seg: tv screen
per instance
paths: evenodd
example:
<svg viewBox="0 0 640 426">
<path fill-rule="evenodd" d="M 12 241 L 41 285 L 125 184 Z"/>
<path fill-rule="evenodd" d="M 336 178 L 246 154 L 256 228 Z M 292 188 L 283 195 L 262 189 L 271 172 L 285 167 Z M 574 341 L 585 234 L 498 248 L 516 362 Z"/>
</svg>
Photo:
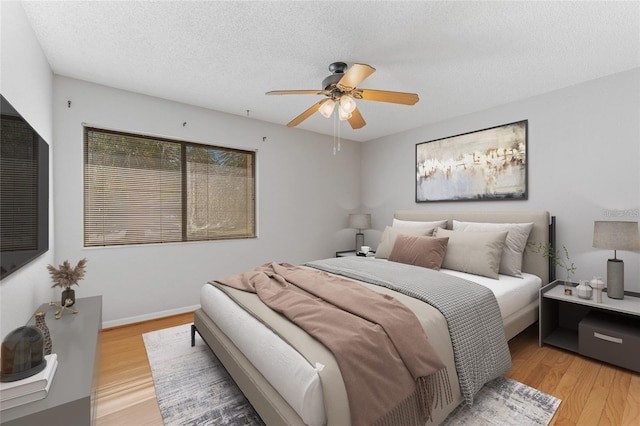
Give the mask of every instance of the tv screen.
<svg viewBox="0 0 640 426">
<path fill-rule="evenodd" d="M 0 256 L 1 270 L 0 279 L 3 279 L 48 250 L 49 171 L 49 146 L 19 113 L 11 105 L 1 94 L 0 149 L 0 243 L 1 251 Z"/>
</svg>

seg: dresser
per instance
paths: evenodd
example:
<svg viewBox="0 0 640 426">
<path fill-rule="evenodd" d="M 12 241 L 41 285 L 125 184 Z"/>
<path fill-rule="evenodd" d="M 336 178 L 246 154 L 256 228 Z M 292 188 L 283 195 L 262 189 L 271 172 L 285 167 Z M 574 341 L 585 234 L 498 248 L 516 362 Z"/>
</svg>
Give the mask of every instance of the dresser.
<svg viewBox="0 0 640 426">
<path fill-rule="evenodd" d="M 58 364 L 51 387 L 46 398 L 9 409 L 0 412 L 0 418 L 3 426 L 33 425 L 60 426 L 76 426 L 93 425 L 95 416 L 94 411 L 98 386 L 100 344 L 102 324 L 102 296 L 78 298 L 74 306 L 79 311 L 76 315 L 66 310 L 57 321 L 54 316 L 58 308 L 44 304 L 36 310 L 46 312 L 46 322 L 50 331 L 53 347 L 52 352 L 57 354 Z M 27 325 L 35 325 L 35 320 L 33 315 Z"/>
</svg>

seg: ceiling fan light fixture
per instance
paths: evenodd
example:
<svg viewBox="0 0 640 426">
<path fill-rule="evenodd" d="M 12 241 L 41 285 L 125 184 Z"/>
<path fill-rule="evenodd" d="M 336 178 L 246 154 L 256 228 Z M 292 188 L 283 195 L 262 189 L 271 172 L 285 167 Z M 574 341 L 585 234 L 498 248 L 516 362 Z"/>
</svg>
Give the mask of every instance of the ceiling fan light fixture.
<svg viewBox="0 0 640 426">
<path fill-rule="evenodd" d="M 340 108 L 345 112 L 349 114 L 350 114 L 354 111 L 356 107 L 356 103 L 355 101 L 351 96 L 347 95 L 342 95 L 340 98 Z"/>
<path fill-rule="evenodd" d="M 320 114 L 326 118 L 329 118 L 332 114 L 335 106 L 335 102 L 331 99 L 326 99 L 319 108 L 318 110 Z"/>
<path fill-rule="evenodd" d="M 352 113 L 351 112 L 347 112 L 340 106 L 338 109 L 339 119 L 343 121 L 350 119 L 352 117 Z"/>
</svg>

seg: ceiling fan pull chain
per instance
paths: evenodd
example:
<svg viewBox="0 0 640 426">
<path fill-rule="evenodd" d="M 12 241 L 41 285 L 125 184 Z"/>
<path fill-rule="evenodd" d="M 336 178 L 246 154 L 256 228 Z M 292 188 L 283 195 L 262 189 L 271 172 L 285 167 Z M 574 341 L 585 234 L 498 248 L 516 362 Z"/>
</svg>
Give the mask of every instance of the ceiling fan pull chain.
<svg viewBox="0 0 640 426">
<path fill-rule="evenodd" d="M 336 124 L 338 121 L 338 114 L 333 114 L 333 155 L 336 155 L 337 150 L 336 149 Z"/>
<path fill-rule="evenodd" d="M 341 133 L 340 135 L 341 127 L 341 121 L 338 117 L 337 122 L 338 131 L 337 129 L 338 136 L 337 147 L 337 151 L 339 152 L 341 148 L 341 142 L 340 144 L 341 138 Z M 336 115 L 338 115 L 337 113 Z"/>
</svg>

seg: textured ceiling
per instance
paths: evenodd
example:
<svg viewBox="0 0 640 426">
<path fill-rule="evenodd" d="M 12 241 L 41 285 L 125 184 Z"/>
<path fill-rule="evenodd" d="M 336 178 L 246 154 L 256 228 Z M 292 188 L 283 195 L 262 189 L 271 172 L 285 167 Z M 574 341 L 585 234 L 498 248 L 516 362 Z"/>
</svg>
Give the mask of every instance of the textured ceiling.
<svg viewBox="0 0 640 426">
<path fill-rule="evenodd" d="M 23 1 L 23 6 L 55 74 L 244 116 L 249 112 L 252 118 L 283 125 L 323 97 L 314 95 L 264 96 L 268 90 L 295 89 L 320 89 L 331 62 L 366 63 L 378 70 L 358 87 L 419 93 L 420 100 L 414 107 L 361 100 L 357 104 L 368 125 L 355 131 L 344 122 L 341 129 L 342 138 L 364 141 L 510 102 L 640 66 L 640 2 L 448 2 L 259 1 Z M 333 122 L 315 114 L 297 127 L 320 133 L 333 134 Z"/>
</svg>

